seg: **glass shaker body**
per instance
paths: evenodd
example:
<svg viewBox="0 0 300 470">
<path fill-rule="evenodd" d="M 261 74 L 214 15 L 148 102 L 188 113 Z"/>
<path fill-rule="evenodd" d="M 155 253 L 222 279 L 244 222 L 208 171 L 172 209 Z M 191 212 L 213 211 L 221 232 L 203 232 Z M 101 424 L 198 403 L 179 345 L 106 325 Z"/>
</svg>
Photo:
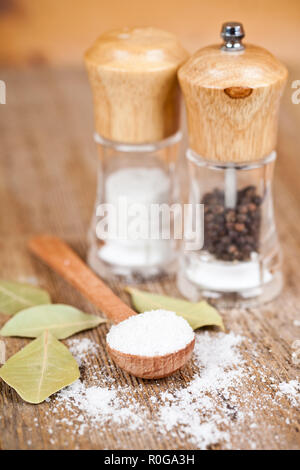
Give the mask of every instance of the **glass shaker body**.
<svg viewBox="0 0 300 470">
<path fill-rule="evenodd" d="M 248 163 L 233 163 L 215 162 L 203 159 L 190 148 L 187 152 L 189 172 L 189 204 L 203 204 L 203 216 L 201 226 L 204 241 L 201 249 L 189 250 L 191 240 L 185 241 L 183 245 L 177 282 L 181 293 L 194 302 L 204 297 L 213 301 L 222 308 L 237 306 L 244 307 L 253 306 L 270 300 L 280 293 L 282 285 L 282 277 L 280 267 L 280 254 L 274 218 L 272 195 L 272 178 L 276 152 L 273 152 L 266 158 Z"/>
<path fill-rule="evenodd" d="M 178 244 L 173 238 L 173 222 L 171 218 L 169 227 L 164 227 L 158 212 L 161 205 L 170 205 L 179 199 L 176 166 L 181 146 L 181 131 L 159 142 L 144 144 L 131 144 L 115 142 L 103 138 L 98 134 L 94 135 L 99 149 L 98 177 L 98 186 L 94 212 L 89 233 L 89 244 L 88 261 L 93 270 L 102 277 L 106 279 L 119 278 L 127 282 L 141 282 L 158 278 L 174 271 Z"/>
</svg>

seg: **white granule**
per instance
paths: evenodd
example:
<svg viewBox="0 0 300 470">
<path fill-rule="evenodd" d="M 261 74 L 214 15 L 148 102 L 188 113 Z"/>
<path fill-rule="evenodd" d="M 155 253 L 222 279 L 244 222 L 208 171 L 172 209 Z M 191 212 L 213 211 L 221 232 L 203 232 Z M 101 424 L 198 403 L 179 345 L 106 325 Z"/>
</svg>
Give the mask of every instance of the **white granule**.
<svg viewBox="0 0 300 470">
<path fill-rule="evenodd" d="M 283 396 L 284 396 L 289 399 L 291 403 L 293 406 L 297 406 L 300 402 L 300 382 L 297 380 L 292 380 L 288 382 L 282 382 L 278 385 L 279 390 L 276 395 Z"/>
<path fill-rule="evenodd" d="M 79 366 L 82 365 L 88 354 L 93 355 L 97 354 L 99 350 L 99 346 L 94 342 L 88 338 L 86 337 L 87 338 L 77 339 L 79 338 L 70 339 L 67 341 L 67 345 L 70 351 L 75 358 L 78 363 Z"/>
<path fill-rule="evenodd" d="M 168 204 L 170 197 L 170 179 L 167 173 L 160 168 L 142 167 L 120 169 L 109 174 L 105 186 L 105 193 L 106 203 L 114 205 L 114 211 L 108 211 L 107 222 L 111 236 L 107 237 L 106 233 L 101 234 L 101 229 L 99 225 L 97 235 L 104 238 L 107 242 L 98 250 L 98 255 L 103 261 L 117 265 L 123 268 L 134 267 L 139 268 L 159 265 L 170 262 L 174 255 L 171 241 L 163 238 L 163 231 L 169 229 L 169 217 L 163 218 L 153 215 L 153 205 Z M 136 224 L 137 212 L 139 216 L 139 223 Z"/>
<path fill-rule="evenodd" d="M 211 444 L 220 441 L 227 442 L 229 438 L 228 433 L 219 430 L 219 425 L 226 422 L 226 418 L 216 410 L 216 405 L 221 394 L 227 401 L 231 397 L 235 387 L 243 375 L 242 365 L 243 361 L 236 347 L 241 343 L 242 337 L 231 334 L 217 334 L 214 339 L 208 332 L 197 336 L 195 348 L 195 361 L 200 370 L 185 388 L 181 388 L 172 394 L 166 392 L 161 394 L 162 404 L 159 411 L 159 417 L 168 431 L 180 423 L 184 427 L 184 433 L 188 435 L 191 442 L 200 448 L 205 448 Z M 210 420 L 203 423 L 203 415 L 210 416 Z"/>
<path fill-rule="evenodd" d="M 195 335 L 187 321 L 173 312 L 165 310 L 153 310 L 139 315 L 135 315 L 120 323 L 111 327 L 106 339 L 109 346 L 114 349 L 123 353 L 149 357 L 166 355 L 183 349 L 193 341 Z"/>
<path fill-rule="evenodd" d="M 192 369 L 184 369 L 182 373 L 176 374 L 176 380 L 171 378 L 160 381 L 146 381 L 142 384 L 135 381 L 130 385 L 121 385 L 116 377 L 115 368 L 112 363 L 101 367 L 96 366 L 94 354 L 99 358 L 98 346 L 94 343 L 94 347 L 84 340 L 72 340 L 72 351 L 90 351 L 81 359 L 90 373 L 51 398 L 51 416 L 57 416 L 57 421 L 64 423 L 66 431 L 76 435 L 82 435 L 88 430 L 103 434 L 114 431 L 113 425 L 117 425 L 119 434 L 123 436 L 132 431 L 147 435 L 176 437 L 196 448 L 205 449 L 217 445 L 223 449 L 232 449 L 237 441 L 242 447 L 252 449 L 261 447 L 261 441 L 255 441 L 255 428 L 261 424 L 262 411 L 275 415 L 280 415 L 282 407 L 282 397 L 289 391 L 288 396 L 294 398 L 299 384 L 296 380 L 287 383 L 268 384 L 270 374 L 273 382 L 275 378 L 253 359 L 255 345 L 248 343 L 251 350 L 252 358 L 250 363 L 244 360 L 240 347 L 243 342 L 243 350 L 248 351 L 246 339 L 233 333 L 198 332 L 196 336 L 195 350 L 191 364 Z M 270 424 L 265 427 L 275 438 L 278 428 Z M 261 379 L 267 379 L 262 392 L 261 388 Z"/>
<path fill-rule="evenodd" d="M 299 327 L 300 327 L 300 320 L 294 320 L 294 326 Z"/>
<path fill-rule="evenodd" d="M 230 395 L 231 386 L 233 391 L 243 375 L 242 365 L 243 361 L 238 349 L 242 338 L 233 334 L 212 334 L 208 333 L 196 334 L 196 342 L 194 358 L 194 364 L 197 370 L 187 385 L 183 381 L 176 389 L 171 391 L 159 390 L 159 381 L 155 382 L 159 393 L 150 399 L 151 409 L 134 398 L 134 387 L 120 385 L 108 375 L 104 368 L 98 371 L 98 376 L 93 375 L 93 384 L 89 385 L 78 380 L 70 386 L 59 392 L 53 400 L 52 414 L 63 413 L 63 409 L 69 413 L 69 418 L 64 418 L 64 424 L 75 433 L 82 435 L 88 427 L 100 430 L 112 423 L 118 424 L 120 430 L 126 431 L 135 430 L 142 432 L 145 427 L 149 428 L 152 433 L 173 435 L 175 431 L 184 439 L 188 440 L 197 448 L 204 449 L 213 444 L 220 442 L 224 444 L 229 442 L 229 434 L 221 429 L 224 424 L 229 423 L 232 412 L 227 410 L 227 405 L 222 409 L 223 400 L 220 401 L 220 394 Z M 85 346 L 80 347 L 77 341 L 76 350 L 84 350 Z M 221 405 L 221 411 L 216 408 Z"/>
<path fill-rule="evenodd" d="M 164 203 L 168 202 L 170 185 L 170 180 L 167 174 L 159 168 L 141 167 L 137 167 L 135 168 L 127 168 L 118 170 L 110 174 L 107 179 L 106 186 L 106 202 L 114 204 L 118 203 L 119 198 L 125 198 L 128 204 L 143 203 L 143 204 Z"/>
<path fill-rule="evenodd" d="M 124 393 L 129 393 L 128 387 L 114 387 L 114 388 L 94 386 L 86 387 L 83 383 L 78 380 L 73 384 L 59 393 L 58 402 L 65 402 L 66 410 L 71 411 L 74 407 L 84 414 L 85 421 L 88 417 L 90 424 L 95 425 L 102 426 L 111 421 L 119 425 L 126 425 L 126 428 L 133 430 L 143 426 L 143 413 L 140 417 L 136 412 L 138 407 L 128 402 L 128 397 L 123 396 Z M 86 427 L 86 422 L 83 422 L 82 415 L 79 418 L 80 423 L 79 432 Z M 72 421 L 68 424 L 72 425 Z"/>
</svg>

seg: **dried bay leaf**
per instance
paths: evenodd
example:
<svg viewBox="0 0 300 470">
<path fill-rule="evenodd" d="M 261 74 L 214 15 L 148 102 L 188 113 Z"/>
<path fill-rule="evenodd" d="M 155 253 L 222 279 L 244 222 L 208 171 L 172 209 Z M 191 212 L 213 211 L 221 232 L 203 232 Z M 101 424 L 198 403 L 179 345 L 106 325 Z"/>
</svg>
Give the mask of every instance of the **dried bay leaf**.
<svg viewBox="0 0 300 470">
<path fill-rule="evenodd" d="M 43 401 L 54 393 L 77 380 L 80 375 L 78 364 L 66 347 L 60 342 L 50 333 L 50 332 L 45 331 L 41 336 L 33 341 L 9 359 L 0 369 L 0 377 L 9 385 L 16 390 L 19 395 L 27 402 L 36 404 Z"/>
<path fill-rule="evenodd" d="M 180 299 L 139 290 L 131 287 L 127 287 L 126 290 L 131 296 L 132 302 L 134 307 L 139 313 L 159 309 L 171 310 L 188 321 L 193 330 L 206 326 L 216 326 L 225 331 L 223 321 L 217 310 L 205 301 L 201 301 L 197 303 L 193 303 L 185 300 Z"/>
<path fill-rule="evenodd" d="M 1 336 L 14 336 L 34 338 L 39 336 L 43 331 L 47 330 L 58 339 L 64 339 L 80 331 L 96 327 L 101 323 L 106 322 L 106 320 L 98 316 L 87 314 L 71 306 L 62 304 L 51 304 L 47 305 L 42 305 L 33 307 L 23 310 L 17 314 L 7 322 L 0 332 Z"/>
<path fill-rule="evenodd" d="M 0 280 L 0 313 L 8 315 L 13 315 L 22 310 L 36 305 L 47 304 L 52 303 L 49 294 L 44 290 L 34 286 L 27 284 L 9 281 Z"/>
</svg>

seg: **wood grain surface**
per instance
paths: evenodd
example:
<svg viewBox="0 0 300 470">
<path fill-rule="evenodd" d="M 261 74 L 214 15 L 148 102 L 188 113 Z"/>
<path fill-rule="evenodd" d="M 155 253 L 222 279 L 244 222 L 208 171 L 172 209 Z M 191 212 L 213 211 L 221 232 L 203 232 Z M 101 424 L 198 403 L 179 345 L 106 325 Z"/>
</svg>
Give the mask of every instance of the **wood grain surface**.
<svg viewBox="0 0 300 470">
<path fill-rule="evenodd" d="M 1 70 L 1 77 L 7 84 L 7 104 L 0 107 L 1 150 L 0 163 L 0 268 L 2 278 L 23 281 L 35 280 L 50 292 L 54 302 L 68 303 L 91 313 L 96 311 L 78 292 L 30 254 L 26 246 L 30 237 L 41 232 L 61 236 L 84 258 L 86 254 L 86 234 L 92 210 L 96 186 L 96 151 L 92 138 L 93 126 L 91 97 L 86 75 L 82 69 L 41 69 L 19 71 Z M 254 368 L 257 380 L 253 385 L 253 394 L 257 396 L 267 389 L 272 393 L 271 382 L 261 383 L 258 372 L 264 368 L 279 382 L 299 378 L 299 368 L 292 361 L 292 343 L 300 337 L 300 328 L 294 325 L 294 320 L 300 320 L 299 294 L 300 276 L 299 266 L 300 244 L 299 210 L 300 206 L 299 175 L 300 171 L 300 107 L 291 103 L 291 81 L 300 78 L 300 68 L 290 70 L 290 77 L 284 97 L 279 134 L 279 159 L 276 171 L 275 195 L 279 233 L 284 254 L 285 287 L 280 299 L 259 309 L 252 310 L 223 312 L 226 328 L 239 333 L 256 343 L 258 354 Z M 49 402 L 36 406 L 24 403 L 15 392 L 0 381 L 0 449 L 189 449 L 193 446 L 176 434 L 156 435 L 150 432 L 146 423 L 143 431 L 123 431 L 113 424 L 99 432 L 88 430 L 81 436 L 66 431 L 65 425 L 49 412 Z M 256 412 L 257 428 L 246 420 L 241 431 L 232 435 L 231 448 L 248 449 L 253 441 L 258 449 L 296 449 L 300 447 L 300 412 L 283 397 L 277 413 L 270 413 L 264 407 Z M 150 398 L 158 384 L 133 378 L 112 365 L 106 353 L 105 338 L 108 326 L 102 325 L 77 337 L 90 337 L 100 345 L 100 353 L 96 359 L 98 366 L 107 367 L 120 384 L 132 387 L 136 398 L 152 410 Z M 163 282 L 141 286 L 154 292 L 178 295 L 173 278 Z M 159 382 L 162 389 L 171 389 L 191 374 L 191 365 L 173 377 Z M 8 357 L 29 341 L 21 339 L 5 339 Z M 126 301 L 130 301 L 121 284 L 113 284 L 112 289 Z M 252 347 L 250 342 L 244 353 L 246 362 L 253 363 Z M 222 443 L 212 447 L 222 449 Z M 0 315 L 2 324 L 6 319 Z"/>
<path fill-rule="evenodd" d="M 0 54 L 0 63 L 8 65 L 15 64 L 21 65 L 32 64 L 82 64 L 83 51 L 103 32 L 120 27 L 153 26 L 174 33 L 191 54 L 201 47 L 218 42 L 221 24 L 226 21 L 240 21 L 244 23 L 247 41 L 265 47 L 284 61 L 290 60 L 297 64 L 299 38 L 300 0 L 226 0 L 206 0 L 153 0 L 149 3 L 145 0 L 62 0 L 0 0 L 0 27 L 1 31 Z"/>
<path fill-rule="evenodd" d="M 175 36 L 167 32 L 153 28 L 123 28 L 101 35 L 84 55 L 94 99 L 95 130 L 104 138 L 120 142 L 137 143 L 155 142 L 169 137 L 178 131 L 180 123 L 180 93 L 177 75 L 178 68 L 188 58 L 188 54 Z"/>
<path fill-rule="evenodd" d="M 277 136 L 279 103 L 287 80 L 287 68 L 271 54 L 263 48 L 246 43 L 244 52 L 225 52 L 221 50 L 219 45 L 209 46 L 199 50 L 180 68 L 178 75 L 186 104 L 189 132 L 190 146 L 193 150 L 204 158 L 215 161 L 232 162 L 238 163 L 258 160 L 267 156 L 276 148 Z"/>
</svg>

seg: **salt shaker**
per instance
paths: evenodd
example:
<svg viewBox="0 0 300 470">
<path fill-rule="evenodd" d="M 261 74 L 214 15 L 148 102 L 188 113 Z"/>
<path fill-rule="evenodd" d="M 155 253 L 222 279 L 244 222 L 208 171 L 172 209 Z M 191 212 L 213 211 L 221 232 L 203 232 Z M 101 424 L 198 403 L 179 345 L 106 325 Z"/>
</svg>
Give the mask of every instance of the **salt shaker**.
<svg viewBox="0 0 300 470">
<path fill-rule="evenodd" d="M 172 271 L 175 265 L 177 244 L 172 237 L 172 229 L 169 237 L 161 238 L 162 227 L 158 228 L 159 222 L 149 215 L 152 205 L 170 204 L 178 199 L 178 185 L 176 181 L 176 163 L 180 149 L 181 134 L 180 129 L 180 90 L 177 77 L 177 69 L 189 56 L 174 35 L 154 28 L 124 28 L 103 34 L 86 53 L 85 60 L 93 94 L 96 130 L 95 137 L 99 152 L 98 187 L 94 215 L 90 229 L 88 261 L 91 267 L 104 278 L 121 277 L 128 282 L 152 279 Z M 139 224 L 139 230 L 133 230 Z"/>
<path fill-rule="evenodd" d="M 189 148 L 186 155 L 189 169 L 189 201 L 191 205 L 202 204 L 203 210 L 201 227 L 204 234 L 204 243 L 194 248 L 185 239 L 178 276 L 178 286 L 182 294 L 194 301 L 202 297 L 213 299 L 216 304 L 222 307 L 243 306 L 253 306 L 271 300 L 280 292 L 282 285 L 279 248 L 273 212 L 272 189 L 273 170 L 276 157 L 276 143 L 279 105 L 287 77 L 287 70 L 271 53 L 260 47 L 243 43 L 244 32 L 242 24 L 233 22 L 222 25 L 223 44 L 206 47 L 195 53 L 179 70 L 179 78 L 187 109 L 189 136 Z"/>
</svg>

